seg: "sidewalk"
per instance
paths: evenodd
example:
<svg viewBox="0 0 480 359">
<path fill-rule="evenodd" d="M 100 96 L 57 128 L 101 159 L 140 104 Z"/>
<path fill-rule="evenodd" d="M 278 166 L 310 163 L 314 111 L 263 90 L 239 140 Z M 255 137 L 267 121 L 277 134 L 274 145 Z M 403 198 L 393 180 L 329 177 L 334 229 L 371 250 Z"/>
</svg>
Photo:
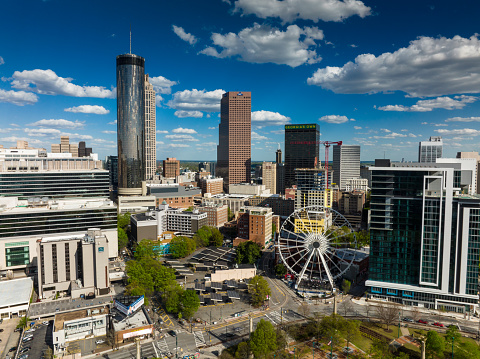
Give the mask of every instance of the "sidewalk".
<svg viewBox="0 0 480 359">
<path fill-rule="evenodd" d="M 421 307 L 415 307 L 403 305 L 399 305 L 399 308 L 406 311 L 411 311 L 414 307 L 421 313 L 433 315 L 439 315 L 456 319 L 468 320 L 474 322 L 479 322 L 479 318 L 473 316 L 469 319 L 467 319 L 463 313 L 447 312 L 441 312 L 437 310 L 430 309 Z M 352 302 L 356 304 L 364 306 L 368 305 L 377 306 L 386 303 L 392 303 L 390 302 L 384 302 L 376 300 L 369 300 L 367 301 L 365 297 L 358 299 L 351 298 Z"/>
</svg>

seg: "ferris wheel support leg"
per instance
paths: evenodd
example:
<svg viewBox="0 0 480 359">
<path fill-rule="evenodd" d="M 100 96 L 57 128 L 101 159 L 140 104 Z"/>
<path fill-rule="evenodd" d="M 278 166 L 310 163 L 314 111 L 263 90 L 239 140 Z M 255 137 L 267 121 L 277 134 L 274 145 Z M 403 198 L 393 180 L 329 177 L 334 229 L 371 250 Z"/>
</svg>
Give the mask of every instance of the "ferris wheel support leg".
<svg viewBox="0 0 480 359">
<path fill-rule="evenodd" d="M 334 286 L 334 282 L 329 269 L 325 261 L 323 254 L 319 251 L 319 255 L 323 265 L 329 281 L 332 288 L 332 294 L 333 292 Z"/>
<path fill-rule="evenodd" d="M 298 287 L 304 275 L 309 263 L 310 263 L 311 259 L 315 253 L 316 252 L 315 250 L 311 252 L 309 257 L 308 258 L 297 279 L 296 286 L 297 287 Z"/>
</svg>

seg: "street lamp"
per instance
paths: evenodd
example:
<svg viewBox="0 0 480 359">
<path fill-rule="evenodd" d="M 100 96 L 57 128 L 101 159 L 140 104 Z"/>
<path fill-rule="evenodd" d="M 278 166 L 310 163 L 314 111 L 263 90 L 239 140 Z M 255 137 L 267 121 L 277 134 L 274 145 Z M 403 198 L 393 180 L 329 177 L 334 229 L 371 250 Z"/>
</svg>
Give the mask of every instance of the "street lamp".
<svg viewBox="0 0 480 359">
<path fill-rule="evenodd" d="M 312 358 L 314 359 L 315 351 L 315 341 L 313 341 L 312 352 Z"/>
<path fill-rule="evenodd" d="M 455 337 L 453 335 L 452 337 L 452 359 L 454 358 L 454 341 Z"/>
<path fill-rule="evenodd" d="M 401 337 L 400 336 L 400 328 L 401 322 L 400 315 L 401 317 L 401 313 L 399 310 L 399 316 L 398 331 L 398 336 L 397 338 Z"/>
</svg>

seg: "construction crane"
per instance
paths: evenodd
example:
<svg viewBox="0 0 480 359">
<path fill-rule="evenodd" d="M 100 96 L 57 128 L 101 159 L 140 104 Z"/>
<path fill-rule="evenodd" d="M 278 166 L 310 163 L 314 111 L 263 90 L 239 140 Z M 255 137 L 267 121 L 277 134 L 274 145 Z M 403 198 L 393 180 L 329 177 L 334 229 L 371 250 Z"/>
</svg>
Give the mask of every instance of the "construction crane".
<svg viewBox="0 0 480 359">
<path fill-rule="evenodd" d="M 319 143 L 324 145 L 325 147 L 325 158 L 326 178 L 326 188 L 328 191 L 329 179 L 328 175 L 329 171 L 329 147 L 332 145 L 342 145 L 343 142 L 341 141 L 319 141 Z"/>
</svg>

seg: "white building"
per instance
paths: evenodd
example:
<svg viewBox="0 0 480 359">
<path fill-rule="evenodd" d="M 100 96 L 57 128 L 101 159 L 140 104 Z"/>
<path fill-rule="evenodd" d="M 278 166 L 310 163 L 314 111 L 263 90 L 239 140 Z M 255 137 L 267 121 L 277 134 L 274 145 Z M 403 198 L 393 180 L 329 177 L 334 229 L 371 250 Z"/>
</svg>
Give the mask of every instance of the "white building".
<svg viewBox="0 0 480 359">
<path fill-rule="evenodd" d="M 239 184 L 230 184 L 229 187 L 229 194 L 253 195 L 261 196 L 270 195 L 271 193 L 269 189 L 267 189 L 265 185 L 261 185 L 246 183 L 241 183 Z"/>
<path fill-rule="evenodd" d="M 367 192 L 369 188 L 368 185 L 368 179 L 364 178 L 351 178 L 353 179 L 348 179 L 345 184 L 345 191 L 347 192 L 358 191 L 362 191 Z"/>
<path fill-rule="evenodd" d="M 146 172 L 145 179 L 148 180 L 153 179 L 157 168 L 156 163 L 156 94 L 152 84 L 148 83 L 148 73 L 145 77 L 145 168 Z"/>
<path fill-rule="evenodd" d="M 425 162 L 429 163 L 430 162 L 434 163 L 437 158 L 442 158 L 443 148 L 443 144 L 442 137 L 438 136 L 431 136 L 429 141 L 423 141 L 419 142 L 419 149 L 418 162 L 425 163 Z"/>
<path fill-rule="evenodd" d="M 356 145 L 334 145 L 333 148 L 333 179 L 334 183 L 339 186 L 340 190 L 345 190 L 347 180 L 352 179 L 360 178 L 360 146 Z"/>
<path fill-rule="evenodd" d="M 33 282 L 32 278 L 22 278 L 10 280 L 0 281 L 0 319 L 9 319 L 15 317 L 25 316 L 28 310 L 33 288 Z"/>
</svg>

